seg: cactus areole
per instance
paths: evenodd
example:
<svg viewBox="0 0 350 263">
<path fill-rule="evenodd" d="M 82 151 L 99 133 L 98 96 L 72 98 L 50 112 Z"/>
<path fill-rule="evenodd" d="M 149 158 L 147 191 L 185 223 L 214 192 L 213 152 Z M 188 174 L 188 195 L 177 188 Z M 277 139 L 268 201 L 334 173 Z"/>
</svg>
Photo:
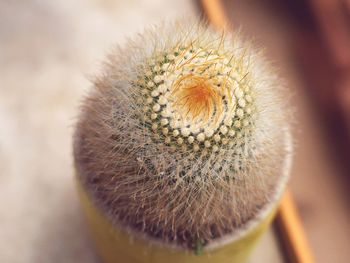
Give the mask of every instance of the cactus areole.
<svg viewBox="0 0 350 263">
<path fill-rule="evenodd" d="M 135 37 L 125 45 L 110 52 L 100 76 L 94 79 L 93 88 L 83 102 L 74 138 L 74 154 L 78 178 L 95 203 L 115 225 L 139 237 L 165 245 L 197 251 L 208 249 L 218 243 L 238 237 L 272 208 L 280 196 L 288 177 L 286 169 L 290 155 L 289 115 L 283 85 L 272 68 L 254 48 L 237 33 L 215 31 L 197 23 L 189 27 L 181 22 L 154 27 Z"/>
</svg>

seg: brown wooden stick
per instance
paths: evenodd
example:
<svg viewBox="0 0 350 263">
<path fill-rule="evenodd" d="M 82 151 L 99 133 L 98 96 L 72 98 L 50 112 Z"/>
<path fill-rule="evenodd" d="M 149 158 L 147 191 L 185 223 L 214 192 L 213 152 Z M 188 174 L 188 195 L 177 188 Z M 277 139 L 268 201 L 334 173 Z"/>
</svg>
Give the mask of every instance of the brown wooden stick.
<svg viewBox="0 0 350 263">
<path fill-rule="evenodd" d="M 229 20 L 228 20 L 223 8 L 222 3 L 220 0 L 201 0 L 201 3 L 204 13 L 207 17 L 209 21 L 212 25 L 218 29 L 222 29 L 225 28 L 228 24 Z"/>
<path fill-rule="evenodd" d="M 282 235 L 282 239 L 287 249 L 287 253 L 290 261 L 294 263 L 313 263 L 314 261 L 311 251 L 309 247 L 305 233 L 297 210 L 291 192 L 287 189 L 283 197 L 275 221 L 276 219 L 277 226 Z M 229 24 L 229 20 L 226 15 L 223 6 L 222 1 L 218 0 L 201 0 L 201 4 L 205 14 L 212 25 L 219 29 L 223 29 Z"/>
<path fill-rule="evenodd" d="M 278 229 L 281 233 L 281 238 L 287 248 L 287 253 L 290 260 L 294 263 L 313 263 L 314 260 L 305 235 L 301 221 L 298 214 L 296 206 L 291 193 L 288 189 L 282 198 L 278 213 L 275 220 L 277 224 Z"/>
</svg>

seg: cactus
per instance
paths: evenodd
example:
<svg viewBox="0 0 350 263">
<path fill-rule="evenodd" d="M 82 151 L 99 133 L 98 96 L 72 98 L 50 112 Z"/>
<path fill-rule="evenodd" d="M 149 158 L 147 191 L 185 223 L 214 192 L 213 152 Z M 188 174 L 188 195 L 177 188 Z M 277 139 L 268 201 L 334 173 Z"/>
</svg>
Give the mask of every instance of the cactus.
<svg viewBox="0 0 350 263">
<path fill-rule="evenodd" d="M 84 100 L 74 139 L 74 155 L 79 178 L 96 203 L 113 223 L 138 236 L 168 244 L 193 249 L 198 253 L 216 240 L 238 233 L 257 218 L 277 197 L 286 180 L 283 168 L 286 158 L 289 153 L 288 124 L 289 116 L 282 84 L 271 67 L 255 49 L 237 33 L 217 32 L 197 22 L 189 28 L 183 21 L 155 27 L 132 39 L 123 47 L 118 47 L 110 53 L 100 76 L 95 79 L 93 89 Z"/>
</svg>

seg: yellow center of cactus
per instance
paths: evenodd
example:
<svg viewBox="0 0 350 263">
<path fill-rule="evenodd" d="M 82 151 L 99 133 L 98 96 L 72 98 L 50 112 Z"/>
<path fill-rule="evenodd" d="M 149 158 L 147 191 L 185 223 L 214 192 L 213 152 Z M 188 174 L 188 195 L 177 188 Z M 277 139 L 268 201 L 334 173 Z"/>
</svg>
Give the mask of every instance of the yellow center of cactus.
<svg viewBox="0 0 350 263">
<path fill-rule="evenodd" d="M 205 79 L 201 77 L 197 77 L 192 75 L 188 75 L 181 78 L 175 82 L 174 87 L 172 94 L 174 98 L 174 105 L 177 109 L 181 116 L 181 119 L 185 119 L 187 118 L 194 122 L 199 119 L 207 122 L 214 113 L 215 108 L 220 110 L 219 115 L 222 110 L 222 103 L 221 98 L 217 91 L 214 87 L 207 83 Z"/>
</svg>

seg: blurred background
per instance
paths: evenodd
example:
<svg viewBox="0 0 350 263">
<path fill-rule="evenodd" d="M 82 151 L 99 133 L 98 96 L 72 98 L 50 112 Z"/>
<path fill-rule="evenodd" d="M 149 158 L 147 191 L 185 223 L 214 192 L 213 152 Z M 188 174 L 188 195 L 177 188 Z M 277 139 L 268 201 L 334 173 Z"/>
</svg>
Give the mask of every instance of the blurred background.
<svg viewBox="0 0 350 263">
<path fill-rule="evenodd" d="M 115 43 L 121 44 L 129 37 L 151 24 L 184 16 L 203 16 L 200 1 L 172 0 L 78 0 L 74 1 L 14 0 L 0 0 L 0 262 L 10 263 L 73 262 L 98 262 L 80 209 L 75 190 L 71 146 L 73 129 L 80 101 L 91 85 L 88 79 L 99 73 L 101 59 Z M 256 46 L 264 48 L 268 57 L 280 70 L 280 74 L 286 82 L 296 108 L 294 128 L 296 150 L 290 186 L 309 242 L 316 261 L 324 263 L 332 262 L 343 263 L 350 262 L 350 207 L 349 203 L 350 157 L 350 0 L 299 0 L 293 1 L 261 0 L 223 1 L 226 12 L 234 29 L 240 28 L 245 37 L 253 38 Z M 284 256 L 275 231 L 271 228 L 254 251 L 251 262 L 288 262 Z"/>
</svg>

